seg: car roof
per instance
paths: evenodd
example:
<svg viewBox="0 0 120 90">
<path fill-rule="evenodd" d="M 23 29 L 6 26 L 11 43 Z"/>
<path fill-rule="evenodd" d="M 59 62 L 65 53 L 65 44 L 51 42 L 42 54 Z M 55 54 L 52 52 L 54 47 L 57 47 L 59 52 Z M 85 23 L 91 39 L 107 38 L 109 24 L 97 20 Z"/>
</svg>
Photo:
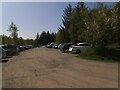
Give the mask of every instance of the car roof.
<svg viewBox="0 0 120 90">
<path fill-rule="evenodd" d="M 7 46 L 7 44 L 2 44 L 4 45 L 0 45 L 1 46 Z"/>
<path fill-rule="evenodd" d="M 86 42 L 84 43 L 78 43 L 74 45 L 79 45 L 86 44 L 90 45 L 90 44 Z"/>
<path fill-rule="evenodd" d="M 86 42 L 82 42 L 84 43 L 76 43 L 79 44 L 90 44 Z"/>
</svg>

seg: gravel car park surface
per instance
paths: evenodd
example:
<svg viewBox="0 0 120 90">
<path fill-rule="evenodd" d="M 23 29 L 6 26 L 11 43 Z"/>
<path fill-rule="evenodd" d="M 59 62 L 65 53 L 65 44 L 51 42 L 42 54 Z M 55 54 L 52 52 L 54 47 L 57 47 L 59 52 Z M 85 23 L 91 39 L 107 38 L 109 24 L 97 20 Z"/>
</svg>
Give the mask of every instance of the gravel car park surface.
<svg viewBox="0 0 120 90">
<path fill-rule="evenodd" d="M 42 47 L 38 48 L 34 48 L 20 53 L 20 55 L 14 56 L 11 58 L 7 58 L 9 61 L 2 63 L 2 84 L 3 88 L 117 88 L 118 86 L 118 63 L 101 62 L 97 61 L 86 60 L 80 59 L 75 57 L 74 54 L 62 53 L 58 50 L 57 49 L 53 49 Z"/>
</svg>

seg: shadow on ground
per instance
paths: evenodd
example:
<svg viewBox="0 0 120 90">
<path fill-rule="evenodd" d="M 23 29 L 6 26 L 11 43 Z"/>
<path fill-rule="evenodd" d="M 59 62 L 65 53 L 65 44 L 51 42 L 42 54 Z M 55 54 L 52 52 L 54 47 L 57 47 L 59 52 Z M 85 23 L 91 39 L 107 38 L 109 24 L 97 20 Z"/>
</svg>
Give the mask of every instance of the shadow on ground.
<svg viewBox="0 0 120 90">
<path fill-rule="evenodd" d="M 1 63 L 5 63 L 9 61 L 8 59 L 3 59 Z"/>
<path fill-rule="evenodd" d="M 12 56 L 8 56 L 5 58 L 12 58 Z"/>
</svg>

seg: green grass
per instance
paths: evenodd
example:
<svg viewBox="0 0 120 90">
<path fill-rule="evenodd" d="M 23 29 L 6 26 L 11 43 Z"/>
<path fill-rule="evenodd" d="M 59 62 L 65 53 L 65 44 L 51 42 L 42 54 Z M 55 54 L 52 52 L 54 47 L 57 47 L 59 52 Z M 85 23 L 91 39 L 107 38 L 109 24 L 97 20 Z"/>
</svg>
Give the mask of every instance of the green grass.
<svg viewBox="0 0 120 90">
<path fill-rule="evenodd" d="M 81 58 L 87 59 L 101 61 L 105 61 L 112 62 L 116 62 L 120 61 L 119 58 L 120 60 L 120 50 L 118 51 L 117 51 L 113 49 L 95 49 L 91 48 L 93 49 L 89 49 L 84 52 L 83 52 L 76 57 Z"/>
<path fill-rule="evenodd" d="M 120 48 L 120 45 L 117 43 L 114 43 L 107 45 L 107 48 L 113 49 L 117 49 Z"/>
</svg>

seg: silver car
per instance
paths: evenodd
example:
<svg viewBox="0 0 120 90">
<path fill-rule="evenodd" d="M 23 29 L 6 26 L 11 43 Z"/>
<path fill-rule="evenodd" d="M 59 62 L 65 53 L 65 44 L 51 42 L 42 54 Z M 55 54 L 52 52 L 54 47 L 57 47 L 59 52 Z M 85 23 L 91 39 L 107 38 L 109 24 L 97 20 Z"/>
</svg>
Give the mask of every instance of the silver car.
<svg viewBox="0 0 120 90">
<path fill-rule="evenodd" d="M 85 42 L 81 43 L 77 43 L 76 45 L 72 45 L 69 49 L 70 52 L 79 54 L 89 48 L 91 48 L 91 45 Z"/>
</svg>

